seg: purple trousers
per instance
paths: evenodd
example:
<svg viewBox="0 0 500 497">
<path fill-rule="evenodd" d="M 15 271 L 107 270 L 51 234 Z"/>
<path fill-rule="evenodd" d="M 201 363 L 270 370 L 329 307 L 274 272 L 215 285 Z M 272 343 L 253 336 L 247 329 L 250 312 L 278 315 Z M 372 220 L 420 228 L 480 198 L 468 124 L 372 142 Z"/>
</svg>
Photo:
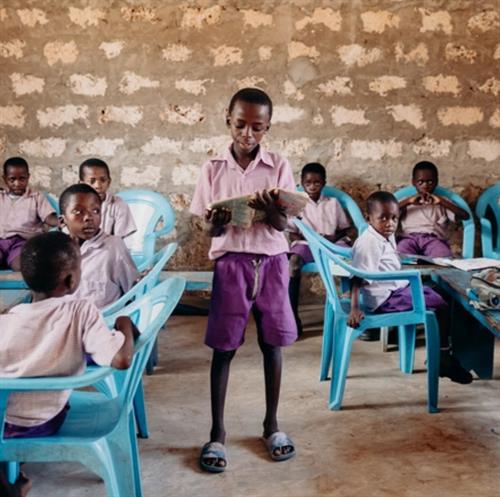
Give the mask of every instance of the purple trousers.
<svg viewBox="0 0 500 497">
<path fill-rule="evenodd" d="M 401 236 L 397 244 L 397 249 L 400 254 L 408 254 L 421 255 L 431 257 L 452 257 L 453 254 L 447 241 L 439 238 L 435 234 L 427 233 L 409 233 L 411 234 Z"/>
<path fill-rule="evenodd" d="M 3 239 L 0 239 L 0 268 L 5 266 L 10 267 L 14 259 L 19 256 L 23 247 L 27 240 L 17 235 L 11 237 Z"/>
<path fill-rule="evenodd" d="M 400 312 L 410 310 L 413 308 L 412 296 L 409 284 L 408 286 L 394 290 L 391 294 L 374 312 L 379 313 Z M 448 305 L 441 295 L 440 295 L 430 287 L 424 285 L 423 287 L 425 304 L 427 309 L 431 310 L 446 309 Z"/>
<path fill-rule="evenodd" d="M 53 435 L 59 431 L 65 419 L 70 406 L 66 404 L 62 411 L 61 411 L 54 417 L 40 425 L 32 426 L 22 426 L 11 424 L 6 422 L 4 425 L 4 438 L 19 438 L 44 437 Z"/>
<path fill-rule="evenodd" d="M 297 329 L 288 294 L 289 277 L 287 255 L 283 254 L 271 256 L 256 254 L 230 252 L 216 260 L 211 301 L 205 340 L 205 344 L 214 349 L 222 351 L 233 351 L 243 344 L 245 331 L 250 313 L 253 312 L 260 338 L 267 344 L 273 346 L 287 346 L 297 339 Z"/>
</svg>

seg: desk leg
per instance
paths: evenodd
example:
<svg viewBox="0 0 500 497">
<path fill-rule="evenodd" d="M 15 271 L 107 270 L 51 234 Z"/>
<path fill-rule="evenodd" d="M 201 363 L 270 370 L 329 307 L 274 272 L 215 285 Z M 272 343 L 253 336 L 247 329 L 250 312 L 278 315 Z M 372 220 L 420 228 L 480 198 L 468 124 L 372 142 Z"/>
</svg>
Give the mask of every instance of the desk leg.
<svg viewBox="0 0 500 497">
<path fill-rule="evenodd" d="M 453 301 L 451 310 L 452 314 L 452 328 L 451 335 L 453 352 L 460 361 L 463 367 L 469 370 L 473 370 L 481 379 L 491 379 L 493 374 L 494 342 L 494 335 L 485 328 L 458 303 Z"/>
</svg>

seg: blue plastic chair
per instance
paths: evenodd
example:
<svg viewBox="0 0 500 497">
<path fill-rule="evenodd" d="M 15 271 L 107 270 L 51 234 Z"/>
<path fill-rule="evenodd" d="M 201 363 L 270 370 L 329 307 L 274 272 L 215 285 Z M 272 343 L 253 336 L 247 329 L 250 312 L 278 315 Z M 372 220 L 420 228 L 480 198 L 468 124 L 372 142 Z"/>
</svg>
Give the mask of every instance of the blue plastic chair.
<svg viewBox="0 0 500 497">
<path fill-rule="evenodd" d="M 483 192 L 479 198 L 476 205 L 476 214 L 479 219 L 481 228 L 481 235 L 482 255 L 485 257 L 500 259 L 500 183 L 493 185 Z M 487 215 L 487 210 L 491 211 L 492 217 L 496 225 L 496 236 L 494 240 L 494 232 L 491 220 Z"/>
<path fill-rule="evenodd" d="M 60 214 L 59 205 L 58 199 L 51 194 L 47 193 L 45 193 L 45 195 L 49 203 L 59 217 Z"/>
<path fill-rule="evenodd" d="M 321 366 L 321 380 L 327 379 L 330 364 L 332 364 L 332 376 L 329 401 L 329 408 L 338 411 L 341 407 L 353 341 L 366 329 L 390 326 L 398 326 L 400 345 L 400 368 L 405 373 L 411 373 L 413 368 L 415 343 L 415 328 L 417 324 L 424 324 L 426 337 L 427 359 L 428 412 L 438 412 L 438 381 L 440 353 L 439 330 L 434 312 L 426 310 L 420 273 L 418 270 L 375 273 L 369 273 L 352 267 L 334 253 L 330 243 L 301 221 L 297 220 L 295 222 L 308 242 L 325 286 L 328 300 L 333 311 L 329 317 L 329 322 L 325 324 L 323 339 Z M 365 311 L 365 316 L 357 329 L 347 326 L 347 321 L 350 310 L 350 300 L 340 298 L 331 271 L 331 263 L 350 275 L 369 280 L 408 280 L 411 288 L 414 308 L 410 311 L 380 314 L 376 314 Z"/>
<path fill-rule="evenodd" d="M 461 196 L 454 192 L 441 186 L 437 186 L 434 192 L 437 195 L 447 198 L 458 206 L 466 211 L 469 215 L 469 219 L 462 221 L 463 231 L 462 256 L 464 258 L 470 258 L 474 257 L 474 248 L 475 226 L 472 210 L 467 203 Z M 416 194 L 417 192 L 414 186 L 410 185 L 402 188 L 393 193 L 398 201 Z"/>
<path fill-rule="evenodd" d="M 117 316 L 121 315 L 124 311 L 125 306 L 135 301 L 151 290 L 158 284 L 161 272 L 177 248 L 177 243 L 170 243 L 154 255 L 148 264 L 154 264 L 151 270 L 135 285 L 125 294 L 119 299 L 102 310 L 102 314 L 109 327 L 112 327 Z M 138 436 L 141 438 L 148 438 L 149 433 L 143 383 L 141 378 L 134 400 L 134 411 L 137 427 Z M 116 396 L 118 392 L 114 376 L 110 376 L 104 381 L 95 386 L 101 391 L 109 396 Z M 157 358 L 157 352 L 155 356 L 155 350 L 157 350 L 157 341 L 155 341 L 152 352 L 146 365 L 146 372 L 151 375 Z"/>
<path fill-rule="evenodd" d="M 120 197 L 128 204 L 137 227 L 137 231 L 124 239 L 125 242 L 131 253 L 133 259 L 140 271 L 142 271 L 144 262 L 150 258 L 155 252 L 156 240 L 171 233 L 175 226 L 175 213 L 168 200 L 162 195 L 156 192 L 150 190 L 136 189 L 122 191 L 116 194 Z M 157 226 L 161 224 L 161 229 Z"/>
<path fill-rule="evenodd" d="M 61 390 L 81 388 L 92 385 L 114 373 L 112 368 L 94 368 L 79 376 L 69 377 L 23 378 L 16 379 L 4 378 L 0 379 L 0 461 L 9 461 L 9 476 L 12 482 L 16 475 L 15 470 L 20 462 L 41 462 L 74 461 L 81 463 L 104 480 L 108 497 L 142 497 L 139 455 L 132 412 L 133 399 L 155 339 L 158 333 L 171 314 L 184 290 L 185 282 L 183 278 L 170 278 L 123 310 L 128 315 L 139 314 L 139 328 L 142 332 L 135 345 L 135 352 L 131 367 L 127 370 L 118 372 L 121 382 L 119 394 L 111 399 L 99 392 L 75 391 L 70 398 L 71 408 L 60 430 L 56 435 L 48 437 L 3 439 L 3 433 L 8 396 L 11 392 Z"/>
</svg>

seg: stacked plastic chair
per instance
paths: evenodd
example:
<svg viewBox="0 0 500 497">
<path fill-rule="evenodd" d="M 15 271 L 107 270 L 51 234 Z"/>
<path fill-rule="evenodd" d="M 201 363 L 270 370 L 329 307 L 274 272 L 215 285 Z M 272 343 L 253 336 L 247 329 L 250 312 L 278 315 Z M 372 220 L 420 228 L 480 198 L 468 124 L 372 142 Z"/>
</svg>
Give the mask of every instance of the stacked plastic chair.
<svg viewBox="0 0 500 497">
<path fill-rule="evenodd" d="M 483 257 L 500 259 L 500 183 L 497 183 L 483 192 L 479 198 L 476 205 L 476 213 L 480 223 L 481 231 L 481 237 L 482 253 Z M 492 226 L 492 220 L 494 224 Z"/>
</svg>

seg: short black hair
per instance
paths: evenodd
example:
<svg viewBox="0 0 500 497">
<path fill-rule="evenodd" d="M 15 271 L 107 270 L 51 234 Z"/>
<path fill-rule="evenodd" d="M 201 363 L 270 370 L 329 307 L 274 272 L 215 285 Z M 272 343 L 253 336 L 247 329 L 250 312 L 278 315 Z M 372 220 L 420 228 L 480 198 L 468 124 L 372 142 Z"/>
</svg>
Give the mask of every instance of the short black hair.
<svg viewBox="0 0 500 497">
<path fill-rule="evenodd" d="M 111 178 L 109 166 L 108 167 L 107 163 L 100 159 L 96 158 L 89 158 L 80 164 L 79 169 L 79 179 L 82 180 L 84 179 L 84 169 L 87 167 L 96 167 L 101 168 L 105 170 L 108 177 L 109 178 Z"/>
<path fill-rule="evenodd" d="M 59 205 L 60 215 L 64 214 L 67 206 L 71 197 L 76 194 L 82 193 L 91 194 L 95 195 L 99 200 L 100 205 L 102 201 L 97 191 L 89 185 L 84 183 L 77 183 L 65 189 L 62 193 L 59 198 Z"/>
<path fill-rule="evenodd" d="M 273 105 L 271 100 L 269 96 L 263 90 L 256 88 L 243 88 L 233 95 L 230 101 L 228 110 L 230 114 L 231 113 L 237 101 L 241 101 L 253 104 L 257 104 L 267 106 L 269 111 L 269 119 L 271 119 L 273 110 Z"/>
<path fill-rule="evenodd" d="M 421 171 L 426 170 L 431 171 L 437 180 L 438 180 L 439 175 L 437 166 L 433 163 L 429 161 L 421 161 L 416 164 L 413 169 L 412 174 L 412 176 L 413 180 L 416 176 L 417 171 Z"/>
<path fill-rule="evenodd" d="M 29 174 L 29 167 L 27 162 L 24 158 L 20 157 L 10 157 L 4 162 L 3 167 L 3 175 L 6 176 L 8 172 L 8 168 L 11 167 L 24 167 L 27 171 Z"/>
<path fill-rule="evenodd" d="M 302 168 L 301 173 L 301 181 L 307 173 L 315 173 L 320 175 L 322 179 L 326 182 L 326 172 L 325 167 L 321 164 L 317 162 L 310 162 L 312 163 L 308 163 Z"/>
<path fill-rule="evenodd" d="M 37 292 L 49 292 L 55 289 L 59 283 L 60 277 L 62 272 L 75 263 L 79 253 L 79 249 L 73 240 L 67 235 L 61 232 L 55 231 L 35 235 L 27 241 L 21 252 L 21 269 L 22 275 L 29 288 Z"/>
<path fill-rule="evenodd" d="M 399 205 L 398 201 L 395 196 L 391 193 L 386 191 L 376 191 L 369 195 L 366 201 L 367 214 L 371 214 L 372 213 L 376 204 L 394 203 L 397 205 Z"/>
</svg>

